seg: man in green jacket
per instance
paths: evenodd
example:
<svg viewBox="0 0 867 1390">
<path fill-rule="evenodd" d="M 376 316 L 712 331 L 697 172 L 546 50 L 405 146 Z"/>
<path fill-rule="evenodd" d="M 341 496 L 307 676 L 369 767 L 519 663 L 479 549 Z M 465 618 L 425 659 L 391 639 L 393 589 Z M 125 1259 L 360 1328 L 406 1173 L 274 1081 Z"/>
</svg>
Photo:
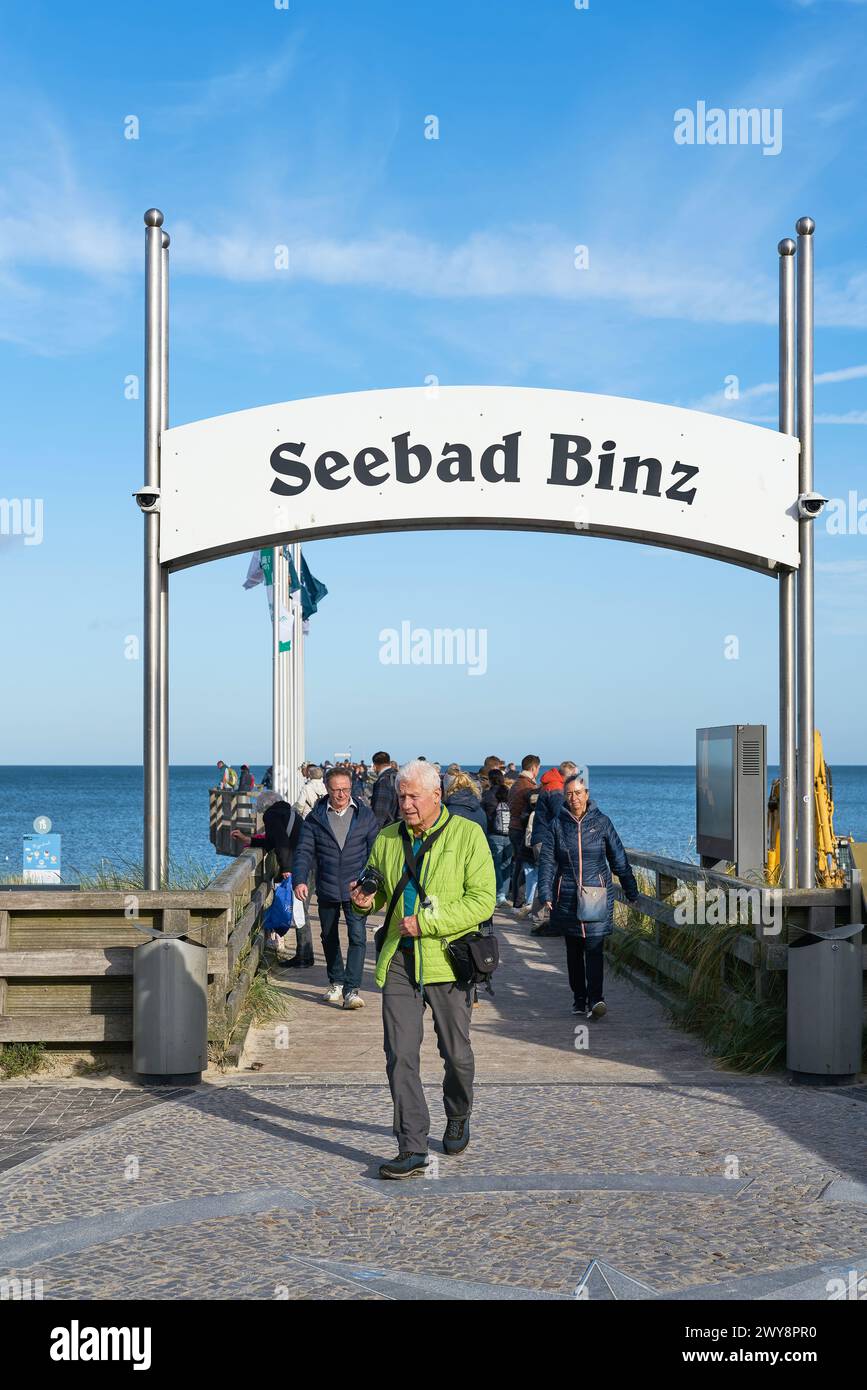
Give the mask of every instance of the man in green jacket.
<svg viewBox="0 0 867 1390">
<path fill-rule="evenodd" d="M 449 942 L 478 928 L 494 911 L 496 894 L 494 867 L 486 836 L 477 823 L 451 814 L 441 805 L 441 785 L 435 766 L 423 760 L 412 760 L 396 776 L 401 820 L 384 828 L 376 838 L 367 864 L 381 873 L 385 887 L 370 896 L 353 887 L 351 898 L 357 910 L 365 914 L 387 906 L 405 870 L 403 828 L 404 824 L 417 856 L 427 836 L 437 836 L 420 862 L 421 901 L 417 889 L 410 881 L 396 905 L 377 959 L 376 980 L 383 991 L 384 1048 L 394 1109 L 394 1130 L 399 1150 L 397 1158 L 379 1168 L 381 1178 L 425 1176 L 430 1118 L 421 1082 L 420 1067 L 424 1007 L 429 1004 L 445 1072 L 443 1090 L 447 1127 L 442 1141 L 446 1154 L 461 1153 L 469 1144 L 475 1062 L 469 1037 L 473 987 L 458 985 L 446 947 Z"/>
</svg>

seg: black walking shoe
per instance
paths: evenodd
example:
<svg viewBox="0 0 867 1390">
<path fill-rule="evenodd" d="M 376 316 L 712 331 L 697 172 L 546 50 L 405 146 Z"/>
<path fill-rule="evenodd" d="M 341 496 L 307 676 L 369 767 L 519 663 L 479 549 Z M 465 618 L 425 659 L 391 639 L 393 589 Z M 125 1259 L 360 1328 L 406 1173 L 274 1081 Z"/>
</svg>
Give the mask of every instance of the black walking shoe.
<svg viewBox="0 0 867 1390">
<path fill-rule="evenodd" d="M 297 954 L 287 960 L 279 962 L 280 967 L 286 969 L 297 969 L 310 968 L 314 966 L 315 961 L 312 955 L 308 957 L 300 956 Z"/>
<path fill-rule="evenodd" d="M 463 1118 L 453 1118 L 449 1120 L 443 1137 L 443 1148 L 446 1153 L 454 1155 L 461 1153 L 468 1146 L 470 1139 L 470 1130 L 469 1117 Z"/>
<path fill-rule="evenodd" d="M 396 1179 L 424 1177 L 428 1162 L 428 1153 L 412 1153 L 403 1151 L 398 1154 L 397 1158 L 380 1166 L 378 1175 L 382 1179 Z"/>
</svg>

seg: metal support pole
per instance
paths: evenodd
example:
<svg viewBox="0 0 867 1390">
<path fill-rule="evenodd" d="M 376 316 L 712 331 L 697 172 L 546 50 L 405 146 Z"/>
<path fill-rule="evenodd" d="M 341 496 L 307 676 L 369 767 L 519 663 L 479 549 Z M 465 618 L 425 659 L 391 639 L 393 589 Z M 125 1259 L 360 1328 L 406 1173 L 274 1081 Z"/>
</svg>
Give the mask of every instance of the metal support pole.
<svg viewBox="0 0 867 1390">
<path fill-rule="evenodd" d="M 796 881 L 796 692 L 795 669 L 795 604 L 796 574 L 788 568 L 779 571 L 779 761 L 780 887 L 794 889 Z M 779 242 L 779 431 L 788 435 L 795 434 L 795 264 L 796 242 L 789 238 Z"/>
<path fill-rule="evenodd" d="M 286 682 L 286 652 L 279 652 L 279 720 L 281 720 L 281 795 L 289 796 L 289 727 L 286 721 L 286 694 L 288 694 L 288 682 Z M 287 565 L 281 544 L 276 549 L 276 577 L 274 583 L 274 600 L 279 624 L 279 616 L 283 611 L 283 593 L 286 587 L 282 577 Z"/>
<path fill-rule="evenodd" d="M 160 672 L 162 649 L 160 621 L 159 511 L 154 507 L 143 511 L 144 529 L 144 687 L 143 730 L 144 796 L 144 889 L 152 892 L 159 887 L 160 859 L 159 832 L 160 798 Z M 159 434 L 162 403 L 161 373 L 162 233 L 163 214 L 156 208 L 145 212 L 146 238 L 145 273 L 145 380 L 144 403 L 145 437 L 145 487 L 158 491 L 160 484 Z"/>
<path fill-rule="evenodd" d="M 797 626 L 798 634 L 797 673 L 798 695 L 798 734 L 797 783 L 799 803 L 798 828 L 798 887 L 815 887 L 814 732 L 815 727 L 814 632 L 814 565 L 813 520 L 801 518 L 799 522 L 800 565 L 797 582 L 798 598 Z M 798 235 L 797 273 L 797 369 L 798 435 L 800 442 L 799 492 L 803 494 L 813 491 L 813 236 L 815 224 L 812 218 L 803 217 L 795 224 Z"/>
<path fill-rule="evenodd" d="M 159 874 L 161 886 L 168 886 L 169 874 L 169 810 L 170 806 L 169 783 L 169 571 L 166 566 L 160 565 L 160 632 L 161 644 L 159 680 L 160 684 L 159 762 L 160 766 L 159 805 Z M 160 435 L 168 428 L 169 389 L 169 236 L 164 230 L 162 236 L 161 299 L 160 345 L 161 384 Z"/>
</svg>

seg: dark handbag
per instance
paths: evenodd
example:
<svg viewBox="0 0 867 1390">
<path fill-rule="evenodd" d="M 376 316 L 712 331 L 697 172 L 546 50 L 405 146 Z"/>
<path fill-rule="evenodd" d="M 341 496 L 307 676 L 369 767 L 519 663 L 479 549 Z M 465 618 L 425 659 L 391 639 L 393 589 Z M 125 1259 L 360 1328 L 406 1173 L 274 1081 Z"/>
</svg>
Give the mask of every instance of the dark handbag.
<svg viewBox="0 0 867 1390">
<path fill-rule="evenodd" d="M 490 978 L 499 963 L 499 945 L 496 937 L 490 929 L 467 933 L 446 943 L 446 952 L 458 983 L 467 988 L 481 984 L 485 985 L 488 993 L 494 994 Z"/>
</svg>

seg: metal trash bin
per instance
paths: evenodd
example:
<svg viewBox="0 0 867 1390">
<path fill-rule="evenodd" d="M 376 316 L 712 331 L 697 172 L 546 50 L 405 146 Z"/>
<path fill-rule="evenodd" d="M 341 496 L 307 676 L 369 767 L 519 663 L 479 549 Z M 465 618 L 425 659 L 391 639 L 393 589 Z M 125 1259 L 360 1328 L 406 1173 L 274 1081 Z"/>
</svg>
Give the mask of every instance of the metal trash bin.
<svg viewBox="0 0 867 1390">
<path fill-rule="evenodd" d="M 161 933 L 133 951 L 133 1066 L 141 1081 L 168 1084 L 198 1084 L 207 1065 L 207 947 L 179 937 L 163 937 Z"/>
<path fill-rule="evenodd" d="M 840 927 L 806 932 L 788 946 L 787 1065 L 796 1081 L 831 1084 L 850 1081 L 861 1070 L 863 1016 L 862 963 L 862 923 L 855 923 Z"/>
</svg>

